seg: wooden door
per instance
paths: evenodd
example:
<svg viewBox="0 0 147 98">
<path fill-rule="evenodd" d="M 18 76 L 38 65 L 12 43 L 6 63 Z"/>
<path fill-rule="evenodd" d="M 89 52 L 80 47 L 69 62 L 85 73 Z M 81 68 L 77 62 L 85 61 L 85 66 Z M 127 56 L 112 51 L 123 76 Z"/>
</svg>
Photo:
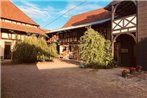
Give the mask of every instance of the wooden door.
<svg viewBox="0 0 147 98">
<path fill-rule="evenodd" d="M 115 59 L 118 63 L 119 65 L 124 66 L 134 66 L 135 64 L 135 60 L 136 60 L 134 55 L 135 51 L 134 52 L 135 47 L 133 46 L 135 46 L 135 42 L 133 38 L 131 36 L 127 35 L 120 35 L 117 39 L 114 45 L 114 55 Z"/>
<path fill-rule="evenodd" d="M 5 42 L 4 55 L 4 59 L 11 59 L 11 43 L 9 42 Z"/>
<path fill-rule="evenodd" d="M 121 65 L 126 66 L 134 66 L 134 44 L 135 46 L 134 39 L 133 41 L 130 37 L 126 37 L 126 39 L 122 39 L 120 45 L 120 55 Z"/>
</svg>

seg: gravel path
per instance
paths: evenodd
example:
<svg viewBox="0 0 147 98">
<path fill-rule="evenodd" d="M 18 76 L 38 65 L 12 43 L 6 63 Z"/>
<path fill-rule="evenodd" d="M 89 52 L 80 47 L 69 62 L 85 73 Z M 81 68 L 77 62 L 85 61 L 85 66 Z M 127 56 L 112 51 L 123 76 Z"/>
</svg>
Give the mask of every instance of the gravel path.
<svg viewBox="0 0 147 98">
<path fill-rule="evenodd" d="M 21 65 L 2 65 L 2 98 L 147 98 L 147 94 L 146 90 L 138 89 L 134 88 L 134 89 L 122 86 L 115 84 L 117 80 L 116 80 L 118 76 L 111 80 L 110 78 L 113 77 L 111 74 L 106 74 L 107 72 L 106 70 L 94 71 L 87 69 L 81 69 L 75 64 L 68 62 L 62 62 L 58 60 L 55 60 L 55 62 L 49 62 L 34 64 L 29 65 L 25 64 Z M 112 72 L 108 70 L 108 72 Z"/>
</svg>

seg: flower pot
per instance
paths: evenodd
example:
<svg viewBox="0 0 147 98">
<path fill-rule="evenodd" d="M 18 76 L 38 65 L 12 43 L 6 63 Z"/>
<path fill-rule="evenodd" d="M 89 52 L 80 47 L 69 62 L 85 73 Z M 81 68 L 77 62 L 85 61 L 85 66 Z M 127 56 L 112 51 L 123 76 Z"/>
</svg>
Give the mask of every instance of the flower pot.
<svg viewBox="0 0 147 98">
<path fill-rule="evenodd" d="M 130 67 L 129 70 L 130 70 L 130 74 L 135 74 L 136 68 L 134 67 Z"/>
<path fill-rule="evenodd" d="M 128 71 L 127 70 L 123 70 L 122 73 L 122 77 L 126 78 L 127 76 L 128 78 Z"/>
<path fill-rule="evenodd" d="M 82 64 L 80 64 L 80 68 L 84 68 L 86 67 Z"/>
<path fill-rule="evenodd" d="M 142 70 L 142 66 L 137 66 L 136 69 L 137 72 L 141 72 Z"/>
</svg>

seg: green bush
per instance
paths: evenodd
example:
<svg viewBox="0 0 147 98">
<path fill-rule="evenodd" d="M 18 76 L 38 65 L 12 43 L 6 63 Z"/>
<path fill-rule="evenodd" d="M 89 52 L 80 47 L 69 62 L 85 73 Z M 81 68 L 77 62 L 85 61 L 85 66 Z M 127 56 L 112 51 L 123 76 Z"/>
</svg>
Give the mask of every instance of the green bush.
<svg viewBox="0 0 147 98">
<path fill-rule="evenodd" d="M 111 52 L 111 43 L 110 41 L 105 39 L 104 36 L 103 36 L 99 33 L 91 28 L 88 28 L 86 32 L 84 34 L 80 39 L 80 57 L 82 61 L 83 63 L 84 61 L 84 65 L 88 66 L 86 67 L 99 68 L 109 68 L 107 67 L 111 66 L 111 64 L 113 60 L 113 58 Z"/>
<path fill-rule="evenodd" d="M 54 44 L 51 44 L 48 46 L 44 38 L 42 37 L 38 37 L 38 38 L 33 35 L 33 36 L 28 37 L 23 40 L 22 42 L 18 43 L 14 46 L 12 59 L 14 62 L 23 63 L 30 63 L 40 61 L 44 61 L 51 60 L 55 57 L 56 57 L 57 54 L 56 47 Z"/>
</svg>

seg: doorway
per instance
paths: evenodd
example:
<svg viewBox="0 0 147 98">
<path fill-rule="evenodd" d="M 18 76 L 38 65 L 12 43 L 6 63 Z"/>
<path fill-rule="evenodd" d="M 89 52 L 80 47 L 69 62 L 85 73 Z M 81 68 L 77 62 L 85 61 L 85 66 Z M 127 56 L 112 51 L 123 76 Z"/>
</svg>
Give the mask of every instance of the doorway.
<svg viewBox="0 0 147 98">
<path fill-rule="evenodd" d="M 135 42 L 132 36 L 125 34 L 121 34 L 123 35 L 119 35 L 116 39 L 116 42 L 114 44 L 114 57 L 116 61 L 117 61 L 119 65 L 124 66 L 135 66 L 136 62 L 135 51 Z"/>
<path fill-rule="evenodd" d="M 4 59 L 11 59 L 11 42 L 5 42 L 4 55 Z"/>
</svg>

